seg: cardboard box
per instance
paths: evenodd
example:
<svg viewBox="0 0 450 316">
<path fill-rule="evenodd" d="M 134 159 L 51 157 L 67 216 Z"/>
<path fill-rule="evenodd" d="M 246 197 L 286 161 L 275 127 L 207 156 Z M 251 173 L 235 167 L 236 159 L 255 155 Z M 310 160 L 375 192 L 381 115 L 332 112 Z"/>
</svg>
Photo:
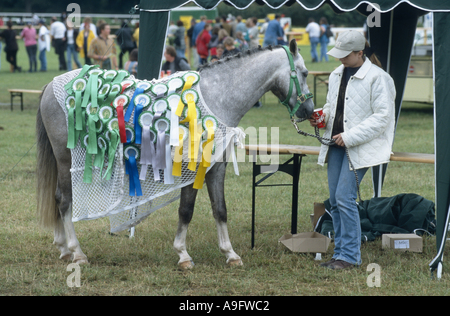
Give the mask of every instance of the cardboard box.
<svg viewBox="0 0 450 316">
<path fill-rule="evenodd" d="M 323 253 L 327 252 L 328 247 L 331 241 L 331 239 L 319 233 L 315 232 L 303 232 L 305 233 L 293 234 L 287 234 L 281 237 L 279 241 L 289 249 L 294 252 L 309 253 Z"/>
<path fill-rule="evenodd" d="M 423 242 L 422 237 L 418 236 L 414 234 L 382 234 L 382 248 L 384 249 L 388 248 L 393 249 L 397 251 L 404 251 L 417 252 L 421 253 L 423 250 Z"/>
</svg>

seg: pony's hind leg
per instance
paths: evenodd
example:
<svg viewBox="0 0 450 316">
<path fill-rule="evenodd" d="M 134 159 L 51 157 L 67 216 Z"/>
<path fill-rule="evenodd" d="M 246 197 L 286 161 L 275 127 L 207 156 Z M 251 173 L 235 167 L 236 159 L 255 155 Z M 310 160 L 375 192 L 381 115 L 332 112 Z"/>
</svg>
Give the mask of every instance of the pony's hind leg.
<svg viewBox="0 0 450 316">
<path fill-rule="evenodd" d="M 227 212 L 224 194 L 224 186 L 226 167 L 226 163 L 216 163 L 206 175 L 206 182 L 213 212 L 216 223 L 219 242 L 219 249 L 227 257 L 227 264 L 231 266 L 239 266 L 243 265 L 241 258 L 233 250 L 229 237 L 227 226 Z"/>
<path fill-rule="evenodd" d="M 179 218 L 178 227 L 176 235 L 173 246 L 174 249 L 179 256 L 178 266 L 183 270 L 193 269 L 194 264 L 192 259 L 187 252 L 186 247 L 186 240 L 187 230 L 190 222 L 192 218 L 194 209 L 195 201 L 197 194 L 197 190 L 193 189 L 193 185 L 191 185 L 181 189 L 181 194 L 179 210 L 178 209 Z"/>
<path fill-rule="evenodd" d="M 55 245 L 61 250 L 61 259 L 67 259 L 68 255 L 67 250 L 71 253 L 72 262 L 80 264 L 85 264 L 89 263 L 87 257 L 82 251 L 78 240 L 76 236 L 74 226 L 72 220 L 72 203 L 71 186 L 67 187 L 64 183 L 70 182 L 70 177 L 63 180 L 58 179 L 58 186 L 55 197 L 59 212 L 59 216 L 58 221 L 55 227 Z"/>
</svg>

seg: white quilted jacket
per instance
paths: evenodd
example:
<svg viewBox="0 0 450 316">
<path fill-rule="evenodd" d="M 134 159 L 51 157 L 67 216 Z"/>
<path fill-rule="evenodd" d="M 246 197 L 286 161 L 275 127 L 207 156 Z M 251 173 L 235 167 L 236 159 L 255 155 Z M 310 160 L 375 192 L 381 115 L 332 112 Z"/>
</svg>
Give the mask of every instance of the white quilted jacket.
<svg viewBox="0 0 450 316">
<path fill-rule="evenodd" d="M 344 111 L 344 131 L 341 135 L 348 150 L 351 161 L 356 169 L 370 167 L 389 162 L 394 136 L 395 114 L 395 89 L 393 80 L 387 73 L 377 66 L 373 65 L 367 57 L 364 63 L 354 76 L 350 78 L 346 89 Z M 340 65 L 329 77 L 329 90 L 327 96 L 327 101 L 323 108 L 325 115 L 326 127 L 323 137 L 331 138 L 340 84 L 343 74 L 344 66 Z M 323 166 L 327 159 L 328 146 L 322 145 L 317 163 Z"/>
</svg>

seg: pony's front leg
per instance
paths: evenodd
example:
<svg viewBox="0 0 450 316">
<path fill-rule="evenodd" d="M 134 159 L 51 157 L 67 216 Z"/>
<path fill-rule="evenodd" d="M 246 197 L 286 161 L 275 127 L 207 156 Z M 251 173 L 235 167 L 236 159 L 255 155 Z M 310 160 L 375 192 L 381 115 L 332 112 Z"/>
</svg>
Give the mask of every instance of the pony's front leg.
<svg viewBox="0 0 450 316">
<path fill-rule="evenodd" d="M 180 205 L 178 210 L 179 216 L 179 220 L 178 227 L 176 235 L 173 246 L 174 249 L 179 256 L 178 264 L 180 269 L 184 270 L 193 269 L 194 263 L 192 259 L 187 252 L 186 247 L 186 238 L 188 227 L 193 215 L 194 208 L 197 191 L 196 189 L 193 189 L 193 185 L 190 185 L 181 189 Z"/>
<path fill-rule="evenodd" d="M 233 250 L 229 237 L 227 226 L 227 211 L 224 196 L 224 186 L 226 167 L 226 163 L 216 163 L 206 175 L 206 181 L 214 217 L 216 222 L 220 251 L 226 256 L 228 265 L 233 266 L 239 266 L 243 265 L 241 258 Z"/>
</svg>

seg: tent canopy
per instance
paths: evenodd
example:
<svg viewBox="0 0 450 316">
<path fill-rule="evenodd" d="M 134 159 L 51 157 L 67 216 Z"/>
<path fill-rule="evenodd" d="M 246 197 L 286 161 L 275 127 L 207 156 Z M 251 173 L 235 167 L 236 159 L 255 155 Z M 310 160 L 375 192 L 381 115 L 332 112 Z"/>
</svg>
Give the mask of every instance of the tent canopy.
<svg viewBox="0 0 450 316">
<path fill-rule="evenodd" d="M 450 31 L 450 1 L 434 0 L 377 0 L 375 9 L 381 12 L 381 26 L 369 27 L 369 39 L 371 46 L 376 47 L 376 52 L 385 69 L 393 77 L 397 93 L 396 100 L 396 120 L 400 113 L 404 89 L 414 40 L 418 17 L 429 12 L 433 12 L 433 52 L 435 91 L 434 101 L 435 121 L 435 169 L 437 229 L 436 237 L 437 255 L 430 264 L 431 272 L 438 268 L 438 277 L 442 262 L 443 250 L 445 243 L 449 218 L 450 186 L 450 148 L 447 144 L 450 137 L 450 108 L 445 103 L 450 101 L 450 58 Z M 140 13 L 140 37 L 138 77 L 142 79 L 148 79 L 157 78 L 160 72 L 161 63 L 170 14 L 170 10 L 192 3 L 206 10 L 214 9 L 222 2 L 242 10 L 254 3 L 261 5 L 267 5 L 273 9 L 278 9 L 284 6 L 300 5 L 307 10 L 315 10 L 326 4 L 330 5 L 334 11 L 340 13 L 355 10 L 367 15 L 371 13 L 366 10 L 370 2 L 357 0 L 198 0 L 167 0 L 163 1 L 141 0 L 139 5 Z M 386 169 L 379 167 L 384 170 L 377 170 L 378 174 L 383 175 Z M 380 176 L 380 184 L 384 176 Z"/>
</svg>

